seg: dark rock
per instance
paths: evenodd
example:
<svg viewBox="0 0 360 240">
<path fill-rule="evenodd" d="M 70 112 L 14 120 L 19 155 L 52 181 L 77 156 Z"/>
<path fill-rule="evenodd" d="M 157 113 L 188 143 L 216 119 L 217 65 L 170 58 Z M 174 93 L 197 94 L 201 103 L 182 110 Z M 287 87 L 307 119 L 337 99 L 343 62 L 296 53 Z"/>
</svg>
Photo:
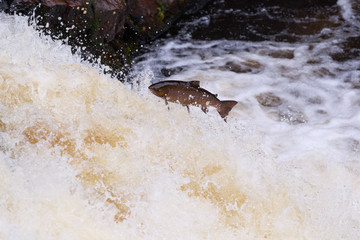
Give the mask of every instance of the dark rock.
<svg viewBox="0 0 360 240">
<path fill-rule="evenodd" d="M 288 33 L 290 34 L 305 35 L 312 35 L 319 34 L 321 33 L 323 29 L 330 29 L 337 27 L 340 24 L 329 20 L 323 20 L 319 19 L 318 21 L 306 22 L 299 23 L 293 22 L 288 24 Z M 330 33 L 324 34 L 323 32 L 322 37 L 325 39 L 331 37 L 331 31 L 332 30 L 329 30 Z"/>
<path fill-rule="evenodd" d="M 142 45 L 148 40 L 153 39 L 167 31 L 176 20 L 187 12 L 193 12 L 199 9 L 211 0 L 100 0 L 5 0 L 0 0 L 0 10 L 4 10 L 10 13 L 17 13 L 34 16 L 37 21 L 37 25 L 38 29 L 50 34 L 55 38 L 60 39 L 68 39 L 69 44 L 76 47 L 81 46 L 87 49 L 81 53 L 87 60 L 90 55 L 94 59 L 101 58 L 102 63 L 119 70 L 124 66 L 129 63 L 134 56 L 139 53 Z"/>
<path fill-rule="evenodd" d="M 335 5 L 337 2 L 337 0 L 299 0 L 295 1 L 283 0 L 265 0 L 263 1 L 265 4 L 272 5 L 278 5 L 284 7 L 295 9 L 302 8 L 306 8 L 320 6 Z"/>
<path fill-rule="evenodd" d="M 349 75 L 345 80 L 344 82 L 347 83 L 350 88 L 355 89 L 360 89 L 360 76 L 353 78 L 352 79 Z"/>
<path fill-rule="evenodd" d="M 124 26 L 128 10 L 125 2 L 121 0 L 104 0 L 102 1 L 96 1 L 94 6 L 95 12 L 95 24 L 94 35 L 101 38 L 105 39 L 107 41 L 112 41 L 115 37 L 122 38 L 124 31 Z"/>
<path fill-rule="evenodd" d="M 206 4 L 209 0 L 200 0 L 196 1 L 190 0 L 128 0 L 129 10 L 129 17 L 127 20 L 127 25 L 130 29 L 136 33 L 138 37 L 146 39 L 153 39 L 168 30 L 175 21 L 182 15 L 187 11 L 193 12 Z"/>
<path fill-rule="evenodd" d="M 360 80 L 356 82 L 353 82 L 352 88 L 355 89 L 360 89 Z"/>
<path fill-rule="evenodd" d="M 269 40 L 272 41 L 278 41 L 295 42 L 303 38 L 307 38 L 314 34 L 320 34 L 323 29 L 328 27 L 330 31 L 339 24 L 328 20 L 333 16 L 337 17 L 341 14 L 336 0 L 302 0 L 298 1 L 276 0 L 227 0 L 225 1 L 217 0 L 206 9 L 201 11 L 201 15 L 196 18 L 205 18 L 208 20 L 196 25 L 190 25 L 186 32 L 191 33 L 192 39 L 207 40 L 215 40 L 219 39 L 236 40 L 263 41 Z"/>
<path fill-rule="evenodd" d="M 244 62 L 242 62 L 242 64 L 251 68 L 259 69 L 262 65 L 257 61 L 249 59 L 248 59 Z"/>
<path fill-rule="evenodd" d="M 293 59 L 294 57 L 294 51 L 292 50 L 275 50 L 277 51 L 273 50 L 275 51 L 271 51 L 267 54 L 270 56 L 274 58 L 278 58 Z"/>
<path fill-rule="evenodd" d="M 324 110 L 320 109 L 315 112 L 322 115 L 327 115 L 328 113 Z"/>
<path fill-rule="evenodd" d="M 117 44 L 117 39 L 121 39 L 124 33 L 124 25 L 127 12 L 127 7 L 121 0 L 99 1 L 90 1 L 86 0 L 72 1 L 57 0 L 53 1 L 41 1 L 41 5 L 35 2 L 37 1 L 20 0 L 14 0 L 11 6 L 12 10 L 16 9 L 25 13 L 33 11 L 37 19 L 37 23 L 38 29 L 50 34 L 55 38 L 62 39 L 67 38 L 69 44 L 75 47 L 85 47 L 81 53 L 84 58 L 88 60 L 96 59 L 100 58 L 102 63 L 109 66 L 113 69 L 118 69 L 115 73 L 122 71 L 126 65 L 129 55 L 126 55 L 126 49 L 128 46 L 124 44 Z"/>
<path fill-rule="evenodd" d="M 86 56 L 93 55 L 95 59 L 101 57 L 102 63 L 118 69 L 131 62 L 132 57 L 140 52 L 144 43 L 157 37 L 164 33 L 184 14 L 193 14 L 210 2 L 209 7 L 203 10 L 200 15 L 187 16 L 189 20 L 204 18 L 199 24 L 189 24 L 185 31 L 191 34 L 193 39 L 210 40 L 220 39 L 260 41 L 283 41 L 292 42 L 311 37 L 317 34 L 326 36 L 326 31 L 322 33 L 323 29 L 327 29 L 327 33 L 331 33 L 337 23 L 328 20 L 340 16 L 340 8 L 336 5 L 337 0 L 301 0 L 295 1 L 279 0 L 149 0 L 10 0 L 0 0 L 0 8 L 9 12 L 19 12 L 31 15 L 33 10 L 43 31 L 53 34 L 58 38 L 68 38 L 71 46 L 85 46 L 87 50 L 82 54 Z M 342 61 L 360 56 L 357 38 L 353 37 L 345 40 L 338 45 L 345 50 L 331 54 L 335 60 Z M 261 64 L 255 61 L 246 61 L 237 63 L 226 63 L 224 69 L 239 73 L 259 71 Z M 290 59 L 294 57 L 293 51 L 286 51 L 268 53 L 271 57 Z M 164 76 L 175 74 L 178 69 L 162 69 Z"/>
<path fill-rule="evenodd" d="M 328 76 L 333 77 L 337 76 L 336 75 L 328 69 L 324 67 L 322 67 L 314 71 L 314 75 L 315 74 L 320 77 Z"/>
<path fill-rule="evenodd" d="M 335 61 L 343 62 L 349 60 L 360 57 L 360 41 L 359 36 L 355 36 L 353 37 L 349 37 L 340 43 L 339 46 L 341 50 L 340 52 L 332 53 L 331 56 Z"/>
<path fill-rule="evenodd" d="M 323 103 L 323 100 L 319 97 L 315 97 L 307 99 L 307 102 L 311 104 L 315 104 L 318 105 Z"/>
<path fill-rule="evenodd" d="M 231 71 L 237 73 L 248 73 L 252 71 L 251 68 L 244 66 L 241 65 L 233 62 L 227 62 L 224 66 L 219 69 L 222 70 L 226 70 Z"/>
<path fill-rule="evenodd" d="M 250 73 L 250 72 L 254 73 L 258 73 L 261 66 L 261 65 L 259 62 L 249 59 L 245 61 L 239 63 L 231 61 L 227 62 L 226 63 L 224 66 L 219 67 L 220 70 L 227 71 L 231 71 L 237 73 Z"/>
<path fill-rule="evenodd" d="M 317 64 L 320 64 L 321 62 L 321 60 L 319 59 L 311 59 L 307 61 L 307 64 L 315 64 L 313 65 Z"/>
<path fill-rule="evenodd" d="M 121 0 L 105 0 L 99 1 L 81 0 L 77 1 L 57 0 L 46 0 L 42 1 L 38 0 L 14 0 L 10 8 L 17 11 L 27 12 L 32 9 L 40 3 L 41 3 L 35 10 L 35 16 L 41 16 L 40 24 L 44 26 L 53 34 L 63 34 L 65 37 L 70 36 L 75 39 L 82 35 L 86 35 L 86 37 L 95 40 L 101 39 L 108 42 L 113 40 L 116 37 L 121 37 L 124 31 L 124 25 L 127 12 L 127 5 Z"/>
<path fill-rule="evenodd" d="M 90 7 L 86 6 L 83 2 L 77 2 L 78 5 L 73 6 L 73 5 L 60 4 L 56 5 L 51 4 L 47 5 L 41 5 L 35 9 L 35 15 L 40 16 L 38 24 L 45 27 L 42 29 L 49 33 L 50 33 L 59 38 L 64 38 L 70 35 L 70 41 L 81 38 L 86 39 L 86 35 L 90 33 L 90 29 L 91 29 L 94 22 L 94 14 Z"/>
<path fill-rule="evenodd" d="M 272 6 L 279 6 L 289 8 L 296 8 L 294 9 L 302 8 L 306 8 L 310 7 L 335 5 L 337 2 L 337 0 L 299 0 L 295 1 L 283 0 L 228 0 L 224 1 L 218 1 L 218 3 L 214 3 L 219 7 L 217 8 L 230 9 L 235 9 L 246 8 L 253 5 Z"/>
<path fill-rule="evenodd" d="M 282 104 L 282 100 L 277 96 L 270 92 L 266 92 L 268 93 L 263 93 L 259 95 L 256 96 L 257 101 L 262 105 L 268 107 L 276 107 L 281 105 Z"/>
<path fill-rule="evenodd" d="M 162 67 L 161 72 L 165 77 L 169 77 L 175 74 L 179 73 L 184 69 L 181 67 L 177 67 L 173 68 L 163 68 Z"/>
<path fill-rule="evenodd" d="M 8 5 L 7 1 L 3 0 L 0 0 L 0 11 L 7 11 L 9 8 L 9 3 Z"/>
</svg>

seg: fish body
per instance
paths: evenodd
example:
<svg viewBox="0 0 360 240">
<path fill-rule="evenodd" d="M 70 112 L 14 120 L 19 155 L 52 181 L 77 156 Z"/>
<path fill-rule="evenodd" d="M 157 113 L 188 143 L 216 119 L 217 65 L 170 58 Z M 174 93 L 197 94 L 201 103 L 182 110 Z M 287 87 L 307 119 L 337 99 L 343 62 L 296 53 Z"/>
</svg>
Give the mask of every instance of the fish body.
<svg viewBox="0 0 360 240">
<path fill-rule="evenodd" d="M 189 105 L 200 107 L 206 114 L 209 106 L 216 108 L 222 118 L 226 117 L 230 111 L 237 103 L 236 101 L 222 101 L 218 99 L 216 95 L 200 87 L 199 81 L 192 81 L 188 82 L 182 81 L 162 81 L 149 86 L 149 90 L 155 95 L 164 99 L 167 105 L 167 101 L 179 103 L 187 107 L 187 109 Z"/>
</svg>

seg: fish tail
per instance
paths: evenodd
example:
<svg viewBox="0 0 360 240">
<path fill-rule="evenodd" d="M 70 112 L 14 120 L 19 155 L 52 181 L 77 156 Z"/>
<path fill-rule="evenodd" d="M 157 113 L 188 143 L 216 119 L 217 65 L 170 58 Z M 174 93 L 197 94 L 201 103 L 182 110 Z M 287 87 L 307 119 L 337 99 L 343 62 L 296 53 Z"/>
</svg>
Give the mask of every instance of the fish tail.
<svg viewBox="0 0 360 240">
<path fill-rule="evenodd" d="M 221 101 L 220 108 L 219 106 L 218 112 L 222 118 L 224 118 L 228 115 L 231 110 L 237 103 L 237 101 L 233 101 L 229 100 L 231 101 Z"/>
</svg>

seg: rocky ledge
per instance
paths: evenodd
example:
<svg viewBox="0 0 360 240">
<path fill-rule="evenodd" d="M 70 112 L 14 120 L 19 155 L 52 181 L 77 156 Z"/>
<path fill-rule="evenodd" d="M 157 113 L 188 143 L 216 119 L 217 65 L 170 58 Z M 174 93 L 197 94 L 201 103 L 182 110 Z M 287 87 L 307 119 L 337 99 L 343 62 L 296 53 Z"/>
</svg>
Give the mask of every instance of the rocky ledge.
<svg viewBox="0 0 360 240">
<path fill-rule="evenodd" d="M 193 13 L 202 8 L 209 0 L 0 0 L 0 11 L 4 11 L 11 14 L 18 13 L 33 16 L 39 29 L 48 33 L 57 38 L 64 39 L 68 39 L 68 43 L 73 46 L 81 47 L 88 50 L 81 52 L 85 56 L 93 56 L 94 59 L 100 58 L 103 63 L 115 69 L 120 69 L 124 70 L 124 67 L 130 60 L 141 44 L 145 42 L 156 38 L 168 30 L 176 20 L 186 13 Z"/>
</svg>

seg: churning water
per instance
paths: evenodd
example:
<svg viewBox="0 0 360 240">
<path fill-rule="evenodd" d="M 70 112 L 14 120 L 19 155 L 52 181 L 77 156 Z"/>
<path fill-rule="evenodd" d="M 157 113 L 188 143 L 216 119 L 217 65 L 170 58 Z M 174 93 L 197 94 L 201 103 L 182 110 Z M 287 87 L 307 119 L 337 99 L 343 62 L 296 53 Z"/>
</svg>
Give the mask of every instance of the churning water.
<svg viewBox="0 0 360 240">
<path fill-rule="evenodd" d="M 335 29 L 322 29 L 319 36 L 309 36 L 307 41 L 288 43 L 277 41 L 254 42 L 235 40 L 191 40 L 179 37 L 159 41 L 157 46 L 135 64 L 132 90 L 71 53 L 70 47 L 38 34 L 23 17 L 0 14 L 0 239 L 360 239 L 360 59 L 356 56 L 341 60 L 338 54 L 344 51 L 340 41 L 359 37 L 359 22 L 349 0 L 338 3 L 342 10 L 343 23 Z M 150 94 L 146 88 L 151 83 L 167 78 L 182 80 L 200 80 L 202 87 L 219 94 L 219 98 L 239 101 L 225 123 L 213 108 L 206 116 L 200 109 L 191 106 L 189 115 L 186 108 L 170 103 L 169 110 L 162 100 Z"/>
</svg>

